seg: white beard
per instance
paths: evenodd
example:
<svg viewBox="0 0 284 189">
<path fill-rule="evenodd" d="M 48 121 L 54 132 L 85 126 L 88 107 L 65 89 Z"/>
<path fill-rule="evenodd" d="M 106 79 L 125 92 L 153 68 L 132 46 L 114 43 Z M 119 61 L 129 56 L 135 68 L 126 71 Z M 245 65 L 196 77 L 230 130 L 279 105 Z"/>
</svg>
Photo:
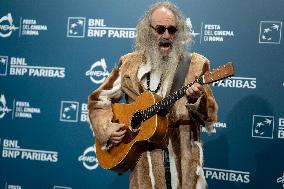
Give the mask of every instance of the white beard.
<svg viewBox="0 0 284 189">
<path fill-rule="evenodd" d="M 168 55 L 162 56 L 158 48 L 154 45 L 151 46 L 153 47 L 150 47 L 148 52 L 146 52 L 147 62 L 149 61 L 151 64 L 152 73 L 153 72 L 160 72 L 161 74 L 161 84 L 163 84 L 165 80 L 169 79 L 168 81 L 172 82 L 173 78 L 175 74 L 176 68 L 179 62 L 179 54 L 175 48 L 173 47 L 171 51 Z"/>
</svg>

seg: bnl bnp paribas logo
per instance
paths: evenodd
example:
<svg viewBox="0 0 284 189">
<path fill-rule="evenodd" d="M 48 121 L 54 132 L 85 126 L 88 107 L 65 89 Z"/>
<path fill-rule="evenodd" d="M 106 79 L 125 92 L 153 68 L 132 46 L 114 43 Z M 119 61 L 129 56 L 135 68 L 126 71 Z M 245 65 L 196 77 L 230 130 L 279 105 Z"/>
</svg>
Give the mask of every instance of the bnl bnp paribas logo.
<svg viewBox="0 0 284 189">
<path fill-rule="evenodd" d="M 48 29 L 46 24 L 38 24 L 38 21 L 34 18 L 23 18 L 21 17 L 17 20 L 20 20 L 20 24 L 19 26 L 15 26 L 14 23 L 14 19 L 11 13 L 8 13 L 8 14 L 1 17 L 0 18 L 0 37 L 5 38 L 10 37 L 17 29 L 19 32 L 19 37 L 24 36 L 39 36 L 41 32 L 41 31 L 45 31 Z"/>
<path fill-rule="evenodd" d="M 95 18 L 75 17 L 68 17 L 67 32 L 67 37 L 76 38 L 84 38 L 85 36 L 89 37 L 98 38 L 124 38 L 131 39 L 136 37 L 136 30 L 135 28 L 117 27 L 109 27 L 105 24 L 105 20 L 101 18 Z"/>
<path fill-rule="evenodd" d="M 7 75 L 8 61 L 8 56 L 0 56 L 0 76 L 6 76 Z"/>
<path fill-rule="evenodd" d="M 58 162 L 58 153 L 57 151 L 53 151 L 41 150 L 35 149 L 23 148 L 19 145 L 20 141 L 16 139 L 3 139 L 3 140 L 2 144 L 3 148 L 0 154 L 0 157 L 8 159 L 14 159 L 27 160 L 34 161 L 47 162 L 54 163 Z"/>
<path fill-rule="evenodd" d="M 253 115 L 252 128 L 252 137 L 260 138 L 273 139 L 274 137 L 274 130 L 276 130 L 278 139 L 284 139 L 284 118 L 279 118 L 278 125 L 278 130 L 274 127 L 277 126 L 277 121 L 275 121 L 275 117 L 274 116 L 258 115 Z"/>
<path fill-rule="evenodd" d="M 0 55 L 0 76 L 4 76 L 11 75 L 9 76 L 29 77 L 34 77 L 55 78 L 64 78 L 65 76 L 65 68 L 63 67 L 46 66 L 36 65 L 29 65 L 29 62 L 27 62 L 28 57 L 11 57 Z"/>
<path fill-rule="evenodd" d="M 259 42 L 259 43 L 270 44 L 280 44 L 281 40 L 281 39 L 282 21 L 261 21 L 260 24 Z"/>
<path fill-rule="evenodd" d="M 60 121 L 67 122 L 78 122 L 79 120 L 79 115 L 80 103 L 77 101 L 61 101 L 60 114 Z M 81 103 L 80 120 L 82 122 L 87 122 L 88 120 L 88 113 L 87 104 L 85 103 Z"/>
</svg>

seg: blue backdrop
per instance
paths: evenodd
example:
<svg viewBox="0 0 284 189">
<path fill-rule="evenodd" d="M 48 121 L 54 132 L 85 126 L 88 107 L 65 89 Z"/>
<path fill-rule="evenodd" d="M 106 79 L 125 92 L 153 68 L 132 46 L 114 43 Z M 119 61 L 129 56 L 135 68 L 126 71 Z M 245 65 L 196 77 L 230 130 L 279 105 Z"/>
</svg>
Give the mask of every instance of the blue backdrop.
<svg viewBox="0 0 284 189">
<path fill-rule="evenodd" d="M 112 172 L 103 170 L 97 163 L 95 151 L 92 146 L 94 142 L 92 133 L 87 122 L 87 96 L 100 85 L 117 63 L 120 56 L 132 50 L 137 21 L 154 1 L 146 0 L 133 1 L 123 0 L 95 1 L 87 0 L 35 1 L 27 0 L 15 1 L 1 0 L 0 5 L 0 175 L 0 188 L 9 189 L 86 189 L 93 188 L 108 189 L 116 187 L 121 188 L 128 188 L 128 173 L 119 176 Z M 284 188 L 284 155 L 283 151 L 284 129 L 283 95 L 284 89 L 284 47 L 282 38 L 284 15 L 284 0 L 259 0 L 243 1 L 229 0 L 176 0 L 175 3 L 180 7 L 192 28 L 195 36 L 193 50 L 202 54 L 211 60 L 211 67 L 215 68 L 229 61 L 235 62 L 235 76 L 230 79 L 212 84 L 212 89 L 219 104 L 218 121 L 214 126 L 213 134 L 209 135 L 203 130 L 202 135 L 205 152 L 205 174 L 209 188 L 227 189 L 244 188 Z"/>
</svg>

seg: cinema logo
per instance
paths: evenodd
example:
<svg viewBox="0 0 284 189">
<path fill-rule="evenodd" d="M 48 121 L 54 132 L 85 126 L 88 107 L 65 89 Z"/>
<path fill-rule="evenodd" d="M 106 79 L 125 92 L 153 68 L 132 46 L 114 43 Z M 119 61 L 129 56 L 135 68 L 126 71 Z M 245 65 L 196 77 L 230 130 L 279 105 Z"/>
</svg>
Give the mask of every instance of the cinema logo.
<svg viewBox="0 0 284 189">
<path fill-rule="evenodd" d="M 197 33 L 193 32 L 193 36 L 195 36 L 199 35 L 200 37 L 199 41 L 200 43 L 204 42 L 209 43 L 221 43 L 226 41 L 224 40 L 227 40 L 231 38 L 234 38 L 235 35 L 233 30 L 227 28 L 219 24 L 203 23 L 202 21 L 200 28 L 200 33 Z"/>
<path fill-rule="evenodd" d="M 24 101 L 17 101 L 15 99 L 13 104 L 15 105 L 14 110 L 14 116 L 12 117 L 17 118 L 33 118 L 34 113 L 35 114 L 39 114 L 41 113 L 41 109 L 40 108 L 32 107 L 30 104 L 30 102 Z"/>
<path fill-rule="evenodd" d="M 48 29 L 47 25 L 41 24 L 39 24 L 37 20 L 33 19 L 34 18 L 30 19 L 24 18 L 25 19 L 19 18 L 21 19 L 20 34 L 20 35 L 31 36 L 39 36 L 41 31 L 47 31 Z"/>
<path fill-rule="evenodd" d="M 247 172 L 232 170 L 220 169 L 204 167 L 205 175 L 206 179 L 216 180 L 221 181 L 226 181 L 231 182 L 248 184 L 250 181 L 250 174 L 251 173 Z"/>
<path fill-rule="evenodd" d="M 48 29 L 47 25 L 43 24 L 38 24 L 38 22 L 36 19 L 32 18 L 24 18 L 20 17 L 19 19 L 20 21 L 20 25 L 21 26 L 17 27 L 13 24 L 13 20 L 14 20 L 11 13 L 8 13 L 8 14 L 0 18 L 0 37 L 7 38 L 5 37 L 10 37 L 14 31 L 19 30 L 19 37 L 24 36 L 39 36 L 41 31 L 47 31 Z"/>
<path fill-rule="evenodd" d="M 77 101 L 61 101 L 60 114 L 60 121 L 67 122 L 78 122 L 79 112 L 80 103 Z M 89 118 L 88 119 L 88 114 L 87 103 L 81 103 L 80 114 L 80 121 L 83 122 L 88 122 Z"/>
<path fill-rule="evenodd" d="M 13 18 L 11 13 L 8 13 L 8 14 L 0 18 L 0 37 L 7 38 L 5 37 L 10 37 L 14 31 L 15 31 L 20 28 L 18 27 L 16 27 L 13 23 Z"/>
<path fill-rule="evenodd" d="M 190 33 L 190 34 L 194 39 L 195 37 L 200 35 L 200 33 L 195 33 L 194 29 L 193 28 L 192 23 L 190 18 L 186 18 L 186 23 L 189 29 Z"/>
<path fill-rule="evenodd" d="M 215 87 L 235 88 L 244 89 L 256 89 L 256 78 L 238 77 L 230 77 L 230 78 L 222 80 L 217 81 L 212 83 L 212 86 Z"/>
<path fill-rule="evenodd" d="M 41 109 L 36 107 L 31 106 L 31 103 L 27 101 L 19 101 L 14 99 L 13 102 L 13 108 L 11 109 L 9 109 L 7 104 L 6 98 L 4 94 L 1 94 L 0 99 L 0 119 L 5 118 L 3 117 L 11 111 L 12 111 L 12 119 L 17 118 L 29 118 L 27 119 L 33 118 L 34 114 L 39 114 L 41 113 Z"/>
<path fill-rule="evenodd" d="M 58 160 L 58 152 L 53 151 L 39 150 L 23 148 L 22 149 L 19 145 L 19 141 L 17 140 L 3 139 L 3 147 L 1 155 L 2 153 L 2 158 L 15 159 L 29 160 L 34 161 L 47 162 L 56 163 Z"/>
<path fill-rule="evenodd" d="M 284 172 L 283 175 L 278 178 L 277 179 L 277 183 L 283 184 L 282 185 L 284 189 Z"/>
<path fill-rule="evenodd" d="M 80 38 L 84 38 L 85 36 L 95 38 L 122 38 L 131 39 L 136 37 L 136 29 L 134 28 L 109 27 L 105 24 L 105 20 L 100 18 L 95 18 L 75 17 L 68 17 L 67 32 L 67 37 Z"/>
<path fill-rule="evenodd" d="M 110 74 L 107 70 L 107 66 L 106 62 L 104 58 L 102 58 L 102 59 L 94 63 L 93 64 L 89 70 L 84 74 L 88 77 L 89 77 L 92 82 L 96 84 L 101 84 L 106 78 Z"/>
<path fill-rule="evenodd" d="M 25 57 L 10 57 L 10 60 L 8 56 L 0 56 L 0 76 L 7 76 L 7 72 L 11 76 L 16 76 L 25 77 L 23 76 L 32 77 L 53 78 L 64 78 L 65 76 L 65 68 L 63 67 L 55 67 L 37 66 L 33 66 L 29 65 Z M 10 62 L 10 67 L 8 70 L 8 64 Z"/>
<path fill-rule="evenodd" d="M 21 189 L 24 188 L 20 185 L 11 184 L 5 183 L 5 189 Z"/>
<path fill-rule="evenodd" d="M 86 169 L 90 170 L 94 170 L 95 169 L 99 166 L 98 161 L 96 157 L 96 152 L 94 146 L 91 146 L 87 148 L 81 156 L 79 156 L 78 161 L 83 163 L 83 165 Z"/>
<path fill-rule="evenodd" d="M 224 129 L 228 128 L 227 127 L 227 124 L 225 124 L 227 123 L 217 122 L 212 125 L 212 129 L 210 133 L 212 134 L 216 134 L 217 132 L 217 130 Z M 206 133 L 208 133 L 205 127 L 203 127 L 205 126 L 201 127 L 201 132 Z"/>
<path fill-rule="evenodd" d="M 22 185 L 8 184 L 6 181 L 5 186 L 5 188 L 3 189 L 23 189 L 27 187 L 20 186 Z M 63 186 L 57 186 L 55 185 L 51 188 L 54 189 L 73 189 L 71 187 Z"/>
<path fill-rule="evenodd" d="M 9 109 L 7 105 L 6 99 L 4 94 L 1 94 L 0 99 L 0 119 L 4 118 L 6 114 L 7 114 L 13 110 L 11 109 Z"/>
<path fill-rule="evenodd" d="M 261 21 L 259 27 L 259 43 L 266 44 L 280 44 L 281 40 L 281 39 L 282 21 Z"/>
</svg>

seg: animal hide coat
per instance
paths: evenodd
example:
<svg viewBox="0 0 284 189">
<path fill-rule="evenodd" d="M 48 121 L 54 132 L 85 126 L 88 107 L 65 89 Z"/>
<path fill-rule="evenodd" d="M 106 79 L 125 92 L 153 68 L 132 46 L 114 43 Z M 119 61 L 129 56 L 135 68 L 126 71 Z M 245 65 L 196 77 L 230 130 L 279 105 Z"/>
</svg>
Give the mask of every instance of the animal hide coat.
<svg viewBox="0 0 284 189">
<path fill-rule="evenodd" d="M 170 159 L 171 180 L 172 188 L 193 189 L 202 189 L 206 187 L 206 183 L 202 168 L 203 164 L 203 152 L 202 145 L 200 141 L 200 121 L 209 132 L 211 126 L 217 119 L 217 106 L 209 85 L 204 85 L 205 93 L 196 100 L 192 101 L 191 98 L 183 97 L 173 105 L 168 114 L 170 133 L 168 147 Z M 146 64 L 146 58 L 141 52 L 133 52 L 122 57 L 117 67 L 113 69 L 110 75 L 101 86 L 90 94 L 88 104 L 90 122 L 96 138 L 98 139 L 104 148 L 108 149 L 107 142 L 112 132 L 120 129 L 119 126 L 110 126 L 113 115 L 111 104 L 119 101 L 123 93 L 127 96 L 128 102 L 134 101 L 145 89 L 137 75 L 141 66 Z M 130 181 L 130 188 L 137 189 L 166 189 L 163 156 L 163 149 L 152 149 L 154 150 L 144 152 L 133 170 L 131 170 Z M 209 62 L 204 56 L 192 52 L 184 84 L 191 82 L 198 76 L 209 70 Z M 172 81 L 168 83 L 166 95 L 169 94 L 172 83 Z"/>
</svg>

